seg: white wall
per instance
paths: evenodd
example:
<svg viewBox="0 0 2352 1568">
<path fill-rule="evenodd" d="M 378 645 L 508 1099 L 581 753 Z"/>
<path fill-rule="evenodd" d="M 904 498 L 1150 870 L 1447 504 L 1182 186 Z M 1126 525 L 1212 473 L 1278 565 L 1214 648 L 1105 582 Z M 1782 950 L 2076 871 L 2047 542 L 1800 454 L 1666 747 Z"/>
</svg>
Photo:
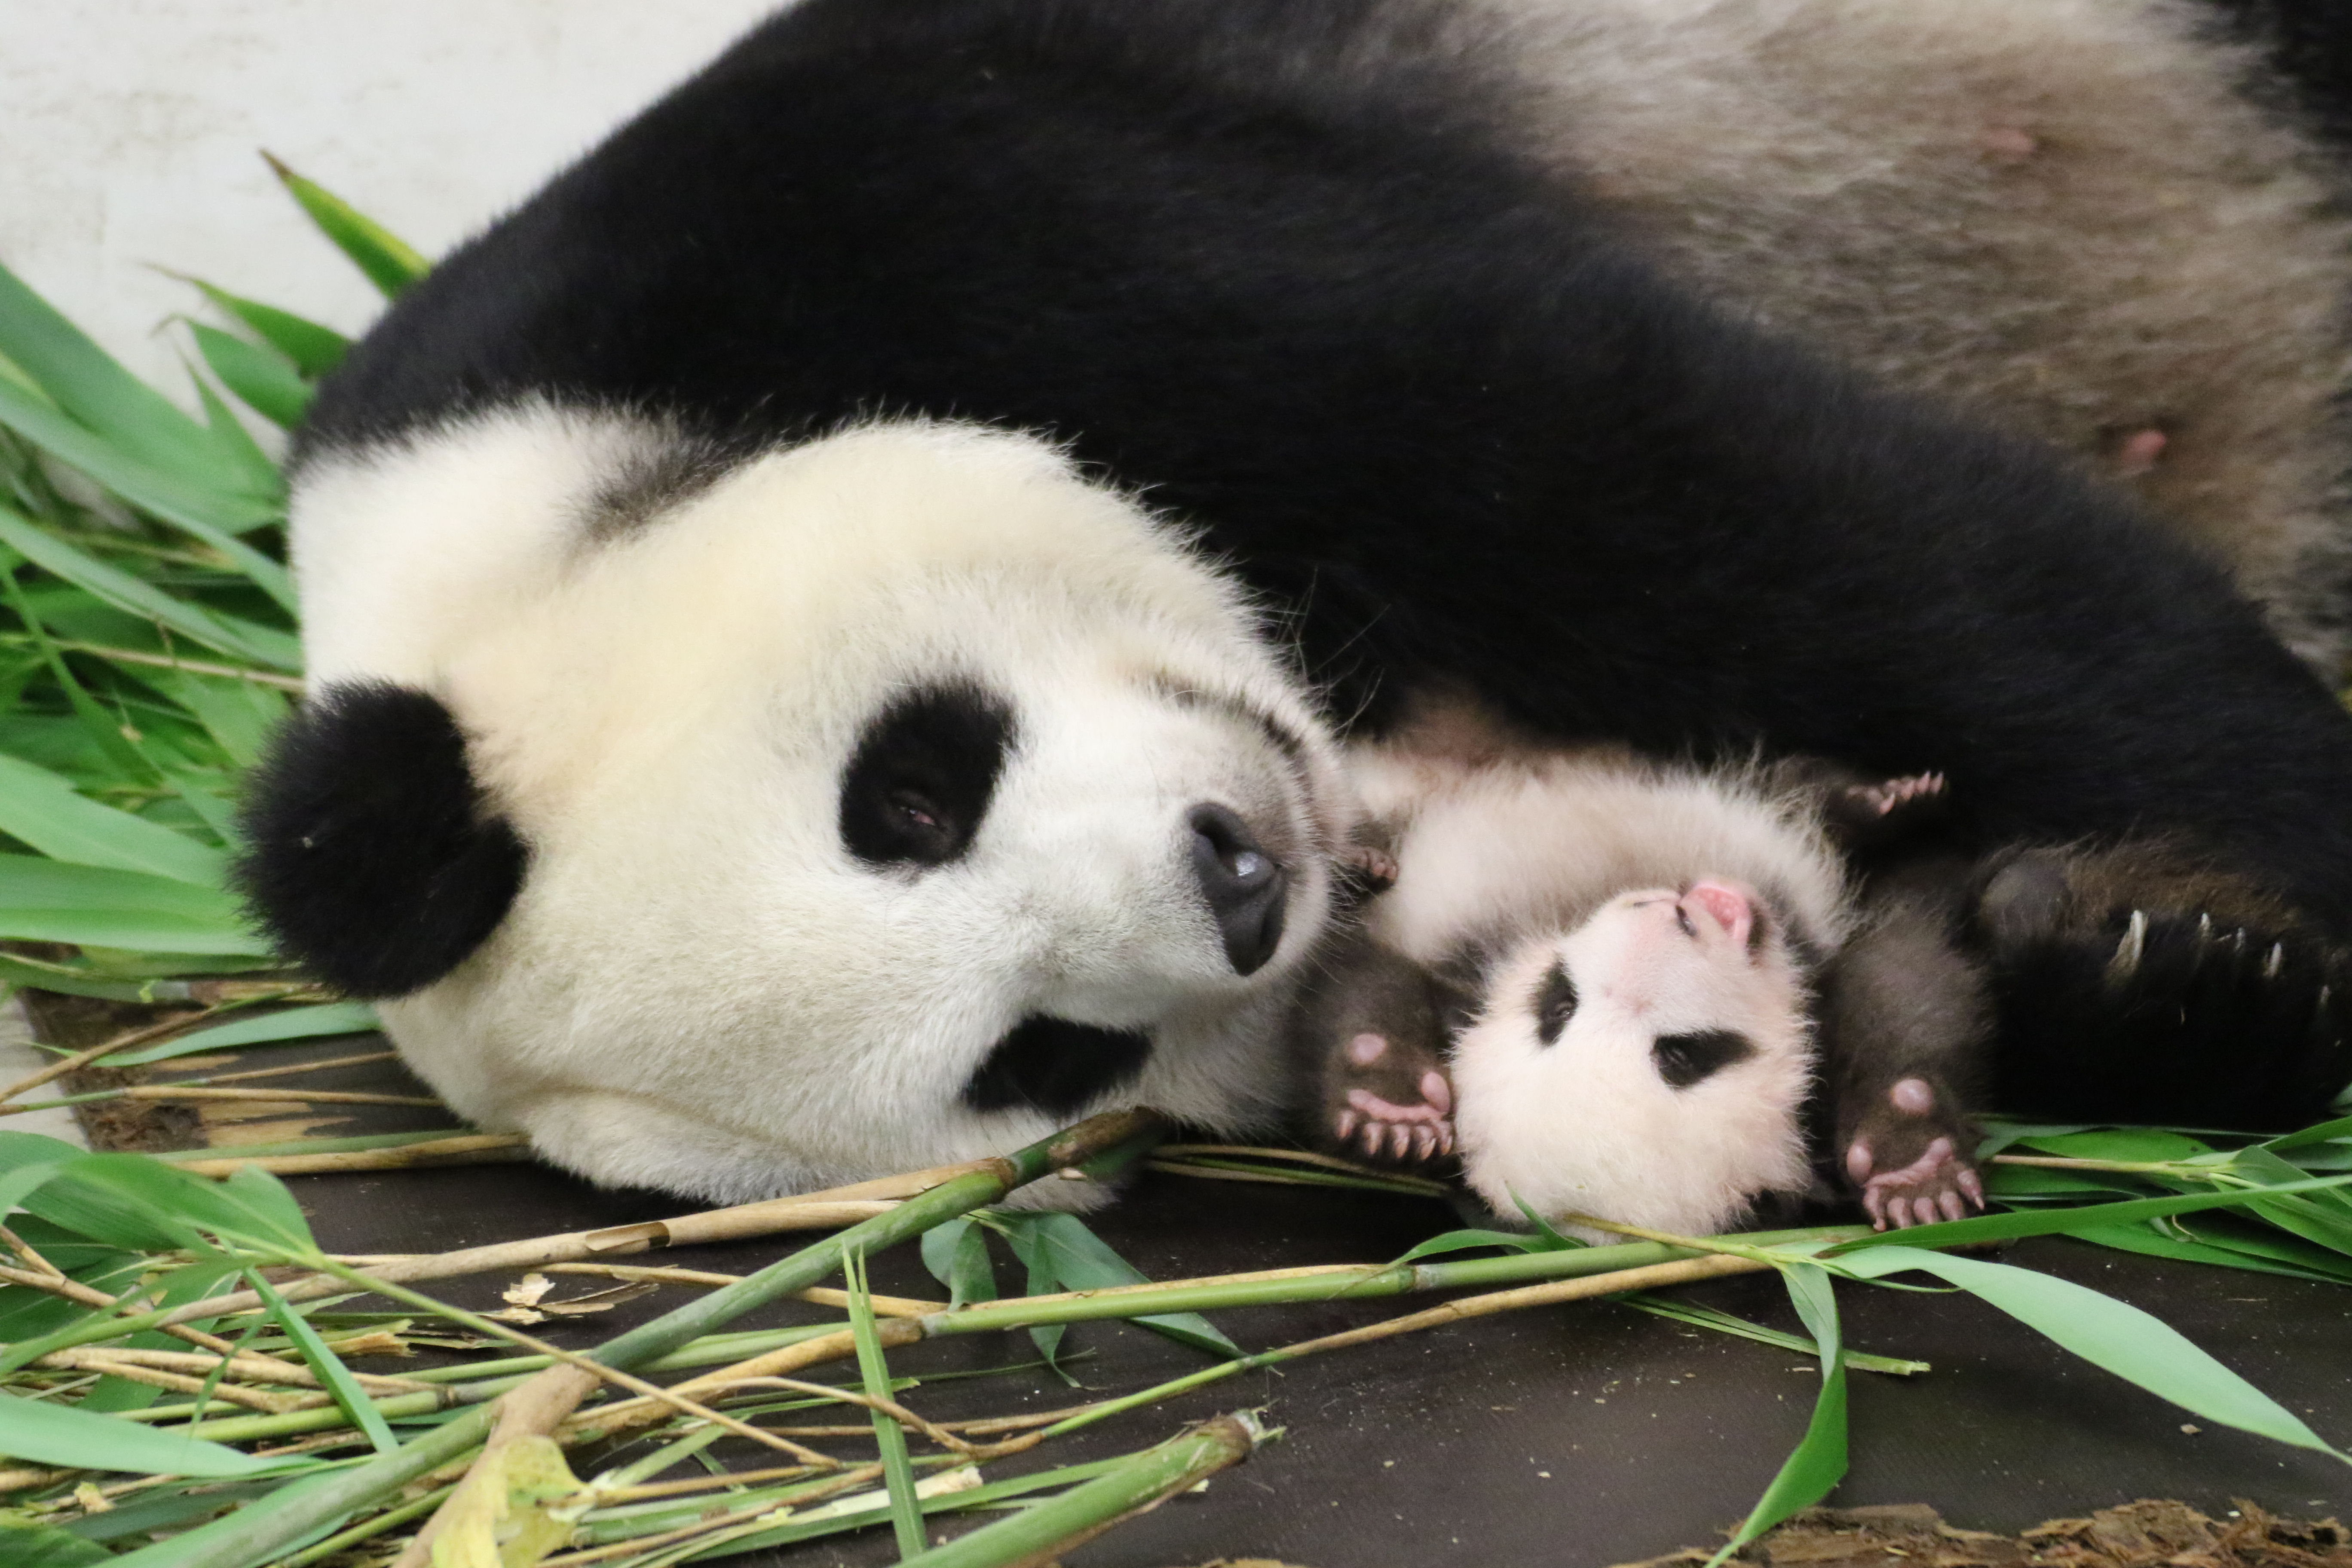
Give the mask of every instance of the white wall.
<svg viewBox="0 0 2352 1568">
<path fill-rule="evenodd" d="M 164 323 L 194 304 L 192 291 L 151 268 L 160 264 L 353 331 L 375 312 L 374 292 L 304 221 L 257 156 L 264 147 L 371 214 L 431 257 L 477 229 L 775 6 L 773 0 L 0 0 L 0 258 L 143 375 L 181 393 L 186 382 Z"/>
</svg>

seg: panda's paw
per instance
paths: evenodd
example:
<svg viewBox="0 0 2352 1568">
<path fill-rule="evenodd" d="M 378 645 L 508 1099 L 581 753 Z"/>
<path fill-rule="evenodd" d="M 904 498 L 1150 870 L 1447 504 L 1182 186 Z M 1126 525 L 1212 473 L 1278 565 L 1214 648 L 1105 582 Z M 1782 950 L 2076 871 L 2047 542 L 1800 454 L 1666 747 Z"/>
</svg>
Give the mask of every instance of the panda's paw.
<svg viewBox="0 0 2352 1568">
<path fill-rule="evenodd" d="M 1843 1166 L 1876 1230 L 1965 1218 L 1970 1209 L 1984 1208 L 1983 1186 L 1968 1152 L 1975 1146 L 1971 1129 L 1948 1096 L 1925 1079 L 1914 1077 L 1897 1080 L 1864 1110 L 1844 1150 Z"/>
<path fill-rule="evenodd" d="M 1393 1043 L 1385 1035 L 1367 1031 L 1355 1036 L 1343 1047 L 1344 1065 L 1335 1080 L 1330 1129 L 1339 1147 L 1378 1161 L 1419 1163 L 1453 1152 L 1452 1088 L 1440 1063 L 1424 1054 Z"/>
<path fill-rule="evenodd" d="M 1398 877 L 1398 865 L 1393 856 L 1384 849 L 1367 845 L 1352 844 L 1342 847 L 1334 858 L 1342 880 L 1362 896 L 1377 895 L 1392 888 Z"/>
<path fill-rule="evenodd" d="M 1926 773 L 1890 779 L 1873 784 L 1852 785 L 1846 792 L 1846 799 L 1853 809 L 1883 817 L 1903 809 L 1942 799 L 1948 785 L 1941 773 Z"/>
<path fill-rule="evenodd" d="M 2253 1127 L 2296 1125 L 2316 1117 L 2352 1070 L 2352 963 L 2325 936 L 2284 911 L 2194 880 L 2116 877 L 2095 860 L 2036 851 L 2013 859 L 1987 883 L 1978 910 L 1979 929 L 1988 940 L 2007 1078 L 2026 1095 L 2020 1107 L 2034 1115 Z"/>
</svg>

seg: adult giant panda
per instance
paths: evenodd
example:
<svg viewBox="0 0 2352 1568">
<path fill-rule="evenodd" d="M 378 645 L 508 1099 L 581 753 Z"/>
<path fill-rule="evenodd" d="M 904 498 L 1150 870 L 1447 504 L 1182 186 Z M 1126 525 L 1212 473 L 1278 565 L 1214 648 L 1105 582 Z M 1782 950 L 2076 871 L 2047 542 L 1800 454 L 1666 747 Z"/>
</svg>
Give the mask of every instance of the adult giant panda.
<svg viewBox="0 0 2352 1568">
<path fill-rule="evenodd" d="M 293 519 L 314 694 L 256 784 L 247 882 L 286 948 L 382 1011 L 403 1052 L 461 1110 L 591 1177 L 735 1199 L 1001 1150 L 1095 1108 L 1139 1100 L 1233 1133 L 1270 1121 L 1283 1083 L 1274 1028 L 1324 925 L 1350 811 L 1331 735 L 1377 732 L 1419 694 L 1465 691 L 1534 735 L 1685 751 L 1802 751 L 1881 776 L 1942 772 L 1965 841 L 2078 846 L 2067 883 L 2005 956 L 2047 1004 L 2006 1067 L 2013 1099 L 2257 1123 L 2305 1114 L 2352 1074 L 2333 944 L 2352 931 L 2352 726 L 2222 574 L 2067 458 L 1871 385 L 1771 329 L 1778 285 L 1706 298 L 1739 244 L 1659 246 L 1673 181 L 1640 187 L 1580 148 L 1591 26 L 1654 29 L 1660 94 L 1762 10 L 1836 38 L 1882 38 L 1893 12 L 1964 39 L 1996 10 L 2030 66 L 2036 35 L 2102 20 L 2223 80 L 2243 62 L 2160 3 L 1791 0 L 1763 7 L 1664 0 L 808 0 L 762 27 L 446 262 L 400 302 L 323 389 L 298 455 Z M 2249 889 L 2253 967 L 2209 951 L 2187 886 Z M 2335 231 L 2305 211 L 2259 228 L 2290 273 Z M 2296 134 L 2274 115 L 2242 122 L 2294 192 Z M 2294 394 L 2281 419 L 2301 451 L 2327 434 L 2324 395 Z M 1800 74 L 1899 72 L 1859 47 L 1805 56 Z M 2007 157 L 2006 121 L 1978 115 L 1956 134 Z M 1901 370 L 1799 311 L 1800 334 Z M 2140 876 L 2189 859 L 2204 879 Z"/>
</svg>

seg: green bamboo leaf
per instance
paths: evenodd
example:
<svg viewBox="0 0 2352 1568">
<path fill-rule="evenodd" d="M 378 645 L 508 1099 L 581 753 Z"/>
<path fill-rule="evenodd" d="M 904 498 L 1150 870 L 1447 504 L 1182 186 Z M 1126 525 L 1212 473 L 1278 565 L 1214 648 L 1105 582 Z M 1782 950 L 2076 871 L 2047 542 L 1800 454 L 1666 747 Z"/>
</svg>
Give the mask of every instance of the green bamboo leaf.
<svg viewBox="0 0 2352 1568">
<path fill-rule="evenodd" d="M 282 496 L 285 488 L 280 471 L 225 400 L 215 393 L 208 381 L 190 368 L 189 378 L 197 394 L 205 415 L 205 427 L 226 459 L 243 473 L 240 489 L 259 495 Z"/>
<path fill-rule="evenodd" d="M 1496 1248 L 1521 1253 L 1560 1250 L 1553 1240 L 1538 1234 L 1475 1229 L 1465 1229 L 1444 1233 L 1423 1241 L 1392 1261 L 1391 1267 L 1411 1263 L 1425 1258 L 1479 1248 Z"/>
<path fill-rule="evenodd" d="M 152 875 L 216 889 L 226 885 L 227 864 L 224 854 L 173 831 L 82 797 L 62 777 L 15 758 L 0 754 L 0 831 L 56 859 Z"/>
<path fill-rule="evenodd" d="M 110 1561 L 110 1552 L 96 1542 L 52 1526 L 19 1524 L 0 1518 L 0 1557 L 15 1568 L 83 1568 Z"/>
<path fill-rule="evenodd" d="M 268 345 L 254 343 L 203 323 L 189 322 L 189 329 L 206 364 L 231 393 L 280 428 L 290 429 L 300 423 L 312 396 L 293 361 Z"/>
<path fill-rule="evenodd" d="M 13 910 L 0 912 L 0 938 L 124 950 L 142 953 L 184 955 L 190 958 L 269 958 L 274 952 L 268 940 L 257 933 L 155 914 L 117 914 L 74 910 Z"/>
<path fill-rule="evenodd" d="M 2168 1236 L 2145 1224 L 2137 1226 L 2095 1226 L 2072 1233 L 2075 1239 L 2124 1251 L 2175 1260 L 2289 1277 L 2322 1283 L 2352 1283 L 2352 1270 L 2338 1277 L 2267 1259 L 2261 1256 L 2198 1240 Z"/>
<path fill-rule="evenodd" d="M 259 1296 L 268 1312 L 347 1417 L 367 1437 L 379 1453 L 393 1453 L 399 1446 L 388 1424 L 346 1367 L 312 1326 L 256 1270 L 247 1269 L 244 1275 L 247 1287 Z"/>
<path fill-rule="evenodd" d="M 211 441 L 202 427 L 166 398 L 121 366 L 5 267 L 0 265 L 0 352 L 67 415 L 141 462 L 165 471 L 198 476 L 212 469 L 215 460 Z"/>
<path fill-rule="evenodd" d="M 180 705 L 195 717 L 232 764 L 243 769 L 254 766 L 264 753 L 268 737 L 291 707 L 285 692 L 253 681 L 178 669 L 125 667 L 133 678 Z"/>
<path fill-rule="evenodd" d="M 2195 1241 L 2292 1268 L 2352 1284 L 2352 1258 L 2251 1219 L 2222 1213 L 2196 1215 L 2194 1225 L 2180 1219 L 2158 1222 Z"/>
<path fill-rule="evenodd" d="M 216 889 L 141 872 L 107 868 L 18 855 L 0 855 L 0 910 L 26 909 L 166 915 L 182 921 L 235 928 L 241 924 L 240 906 L 235 896 Z"/>
<path fill-rule="evenodd" d="M 2311 1179 L 2273 1187 L 2233 1190 L 2082 1206 L 2002 1214 L 1885 1232 L 1842 1242 L 1822 1256 L 1841 1260 L 1868 1249 L 1885 1247 L 1956 1247 L 2041 1235 L 2065 1234 L 2088 1226 L 2131 1223 L 2154 1217 L 2221 1207 L 2245 1207 L 2288 1194 L 2340 1188 L 2352 1183 L 2352 1174 Z"/>
<path fill-rule="evenodd" d="M 877 1410 L 872 1413 L 872 1425 L 884 1473 L 890 1514 L 901 1560 L 925 1552 L 929 1543 L 904 1431 L 896 1420 Z M 864 1391 L 869 1399 L 890 1399 L 893 1386 L 875 1323 L 862 1251 L 844 1248 L 844 1268 L 848 1292 L 848 1311 Z"/>
<path fill-rule="evenodd" d="M 1065 1289 L 1087 1290 L 1150 1283 L 1149 1278 L 1130 1266 L 1074 1215 L 1048 1212 L 1008 1213 L 999 1216 L 1027 1235 L 1033 1247 L 1051 1259 L 1051 1270 Z M 1135 1318 L 1133 1321 L 1211 1354 L 1235 1358 L 1242 1354 L 1238 1346 L 1199 1314 L 1187 1312 Z"/>
<path fill-rule="evenodd" d="M 215 306 L 243 323 L 294 363 L 303 377 L 315 380 L 335 368 L 351 348 L 350 341 L 332 329 L 281 309 L 242 298 L 196 278 L 184 279 L 202 291 Z"/>
<path fill-rule="evenodd" d="M 430 264 L 417 252 L 337 195 L 296 173 L 266 152 L 262 155 L 317 227 L 351 259 L 387 299 L 393 299 L 427 272 Z"/>
<path fill-rule="evenodd" d="M 1785 1284 L 1805 1328 L 1812 1334 L 1822 1371 L 1822 1384 L 1805 1435 L 1732 1539 L 1710 1559 L 1707 1568 L 1715 1568 L 1738 1550 L 1801 1510 L 1820 1502 L 1843 1477 L 1848 1467 L 1847 1375 L 1832 1284 L 1826 1271 L 1811 1263 L 1798 1262 L 1781 1266 Z"/>
<path fill-rule="evenodd" d="M 2170 1130 L 2146 1128 L 2119 1128 L 2090 1131 L 2053 1136 L 2026 1136 L 2015 1142 L 2042 1152 L 2070 1158 L 2145 1163 L 2177 1162 L 2211 1152 L 2211 1144 Z"/>
<path fill-rule="evenodd" d="M 373 1008 L 362 1002 L 340 1002 L 299 1006 L 221 1024 L 147 1047 L 106 1057 L 97 1066 L 122 1068 L 226 1047 L 309 1039 L 376 1031 L 382 1026 Z"/>
<path fill-rule="evenodd" d="M 2201 1417 L 2351 1462 L 2297 1418 L 2177 1331 L 2145 1311 L 2073 1282 L 2023 1268 L 1897 1246 L 1842 1257 L 1838 1266 L 1865 1279 L 1909 1270 L 1929 1273 L 1977 1296 L 2083 1358 Z"/>
<path fill-rule="evenodd" d="M 957 1217 L 925 1232 L 920 1238 L 920 1254 L 928 1270 L 950 1291 L 950 1309 L 971 1302 L 997 1300 L 997 1291 L 993 1271 L 986 1248 L 985 1231 L 965 1217 Z"/>
<path fill-rule="evenodd" d="M 270 1468 L 275 1462 L 248 1456 L 226 1447 L 42 1401 L 0 1394 L 0 1452 L 24 1462 L 68 1468 L 149 1474 L 212 1477 L 246 1475 Z"/>
<path fill-rule="evenodd" d="M 131 615 L 154 622 L 236 658 L 278 670 L 299 671 L 301 664 L 300 642 L 293 635 L 179 599 L 108 563 L 102 562 L 48 532 L 11 509 L 0 506 L 0 539 L 34 563 Z"/>
<path fill-rule="evenodd" d="M 84 1153 L 69 1161 L 26 1200 L 26 1208 L 45 1219 L 107 1245 L 144 1251 L 185 1248 L 205 1256 L 217 1256 L 214 1237 L 277 1256 L 305 1257 L 318 1250 L 298 1203 L 276 1178 L 247 1165 L 225 1181 L 215 1182 L 141 1154 Z M 9 1351 L 10 1365 L 21 1352 L 20 1345 Z"/>
</svg>

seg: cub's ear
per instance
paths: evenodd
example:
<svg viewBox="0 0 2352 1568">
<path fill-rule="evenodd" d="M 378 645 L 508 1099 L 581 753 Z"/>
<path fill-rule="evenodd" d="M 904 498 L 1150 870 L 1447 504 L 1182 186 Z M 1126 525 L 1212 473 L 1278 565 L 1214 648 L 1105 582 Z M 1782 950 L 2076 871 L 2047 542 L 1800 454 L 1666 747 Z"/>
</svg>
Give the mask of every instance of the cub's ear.
<svg viewBox="0 0 2352 1568">
<path fill-rule="evenodd" d="M 447 708 L 424 692 L 383 683 L 334 685 L 316 693 L 283 728 L 250 783 L 241 824 L 249 847 L 237 869 L 253 913 L 286 953 L 350 995 L 383 998 L 413 991 L 444 976 L 485 941 L 504 917 L 521 886 L 529 854 L 509 823 L 490 811 L 469 766 L 464 735 Z"/>
</svg>

